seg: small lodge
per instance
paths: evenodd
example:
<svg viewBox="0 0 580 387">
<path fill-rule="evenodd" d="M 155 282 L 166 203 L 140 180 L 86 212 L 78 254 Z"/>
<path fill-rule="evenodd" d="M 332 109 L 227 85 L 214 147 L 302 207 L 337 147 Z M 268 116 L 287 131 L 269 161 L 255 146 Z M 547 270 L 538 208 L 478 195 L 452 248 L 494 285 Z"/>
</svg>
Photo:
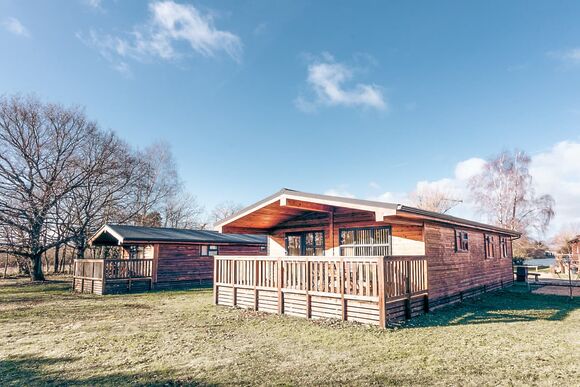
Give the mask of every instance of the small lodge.
<svg viewBox="0 0 580 387">
<path fill-rule="evenodd" d="M 266 235 L 268 239 L 268 256 L 215 255 L 214 276 L 214 304 L 243 307 L 260 311 L 312 318 L 332 318 L 378 325 L 384 327 L 391 321 L 410 318 L 440 306 L 461 301 L 465 298 L 509 286 L 513 283 L 512 262 L 512 241 L 520 237 L 518 232 L 464 219 L 398 204 L 314 194 L 284 189 L 217 223 L 216 230 L 224 233 Z"/>
<path fill-rule="evenodd" d="M 219 254 L 224 256 L 242 254 L 246 256 L 265 255 L 267 251 L 266 238 L 260 235 L 222 234 L 214 231 L 148 227 L 121 225 L 104 225 L 90 238 L 89 243 L 92 247 L 104 247 L 93 251 L 99 251 L 101 259 L 77 259 L 74 263 L 73 289 L 77 292 L 101 294 L 121 293 L 145 291 L 153 289 L 164 289 L 185 288 L 203 285 L 211 285 L 213 274 L 213 256 Z"/>
</svg>

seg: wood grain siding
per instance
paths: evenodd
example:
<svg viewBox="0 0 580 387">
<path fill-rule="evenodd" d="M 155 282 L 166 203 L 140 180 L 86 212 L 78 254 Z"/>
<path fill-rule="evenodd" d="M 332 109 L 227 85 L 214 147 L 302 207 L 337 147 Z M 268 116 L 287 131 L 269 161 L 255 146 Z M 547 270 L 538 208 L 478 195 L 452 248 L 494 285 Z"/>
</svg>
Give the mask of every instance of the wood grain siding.
<svg viewBox="0 0 580 387">
<path fill-rule="evenodd" d="M 512 265 L 512 250 L 511 241 L 508 241 L 508 258 L 499 258 L 499 250 L 495 258 L 485 258 L 484 232 L 475 230 L 467 230 L 469 235 L 469 250 L 465 252 L 455 252 L 455 228 L 432 224 L 425 224 L 425 235 L 426 255 L 428 264 L 429 282 L 429 292 L 430 306 L 435 307 L 450 303 L 461 301 L 465 297 L 509 285 L 513 282 Z M 495 238 L 499 238 L 499 234 L 495 234 Z"/>
<path fill-rule="evenodd" d="M 157 280 L 155 287 L 159 289 L 174 288 L 181 288 L 199 285 L 211 285 L 213 278 L 213 256 L 201 256 L 201 244 L 159 244 L 159 250 L 157 264 Z M 211 244 L 218 246 L 220 255 L 246 255 L 250 256 L 265 255 L 267 251 L 259 245 L 223 244 Z"/>
</svg>

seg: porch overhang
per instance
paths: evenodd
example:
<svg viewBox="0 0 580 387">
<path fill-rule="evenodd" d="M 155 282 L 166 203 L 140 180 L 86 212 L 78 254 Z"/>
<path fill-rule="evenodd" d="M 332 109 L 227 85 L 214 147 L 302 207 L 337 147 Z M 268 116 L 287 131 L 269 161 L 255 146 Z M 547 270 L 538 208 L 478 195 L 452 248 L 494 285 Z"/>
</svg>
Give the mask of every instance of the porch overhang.
<svg viewBox="0 0 580 387">
<path fill-rule="evenodd" d="M 308 213 L 327 213 L 332 214 L 346 210 L 354 212 L 361 212 L 372 213 L 377 222 L 384 221 L 385 217 L 396 215 L 397 204 L 357 200 L 349 198 L 343 198 L 326 195 L 318 195 L 283 189 L 277 193 L 255 204 L 244 209 L 236 214 L 217 223 L 214 228 L 221 233 L 250 233 L 265 234 L 280 224 Z"/>
<path fill-rule="evenodd" d="M 124 240 L 123 236 L 118 233 L 113 229 L 107 225 L 103 225 L 88 241 L 89 246 L 118 246 L 122 245 Z"/>
</svg>

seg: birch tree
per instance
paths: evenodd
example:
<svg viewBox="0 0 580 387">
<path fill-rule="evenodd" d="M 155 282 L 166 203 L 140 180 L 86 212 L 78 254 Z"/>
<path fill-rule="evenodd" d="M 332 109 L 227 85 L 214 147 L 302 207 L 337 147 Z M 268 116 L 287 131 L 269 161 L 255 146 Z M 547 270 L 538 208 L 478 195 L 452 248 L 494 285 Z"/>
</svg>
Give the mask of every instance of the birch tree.
<svg viewBox="0 0 580 387">
<path fill-rule="evenodd" d="M 527 154 L 521 151 L 503 152 L 487 161 L 482 172 L 470 178 L 469 187 L 476 205 L 480 212 L 487 216 L 489 221 L 504 228 L 521 232 L 526 236 L 532 233 L 544 233 L 554 215 L 554 199 L 548 194 L 537 196 L 532 183 L 532 177 L 529 172 L 530 158 Z"/>
</svg>

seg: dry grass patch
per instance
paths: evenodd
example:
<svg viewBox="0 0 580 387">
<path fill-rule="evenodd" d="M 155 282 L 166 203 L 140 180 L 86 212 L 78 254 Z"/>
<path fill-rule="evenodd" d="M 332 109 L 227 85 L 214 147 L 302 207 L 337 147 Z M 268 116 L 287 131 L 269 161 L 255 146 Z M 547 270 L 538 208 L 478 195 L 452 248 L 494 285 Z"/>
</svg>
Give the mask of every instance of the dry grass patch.
<svg viewBox="0 0 580 387">
<path fill-rule="evenodd" d="M 338 322 L 314 321 L 213 306 L 209 289 L 110 296 L 77 295 L 70 293 L 68 282 L 21 286 L 13 280 L 0 283 L 0 375 L 3 385 L 86 384 L 159 384 L 242 384 L 246 385 L 297 384 L 322 385 L 338 384 L 469 385 L 573 385 L 579 382 L 578 365 L 580 361 L 580 303 L 562 297 L 521 293 L 514 291 L 497 293 L 418 318 L 398 328 L 383 330 L 377 328 Z"/>
</svg>

